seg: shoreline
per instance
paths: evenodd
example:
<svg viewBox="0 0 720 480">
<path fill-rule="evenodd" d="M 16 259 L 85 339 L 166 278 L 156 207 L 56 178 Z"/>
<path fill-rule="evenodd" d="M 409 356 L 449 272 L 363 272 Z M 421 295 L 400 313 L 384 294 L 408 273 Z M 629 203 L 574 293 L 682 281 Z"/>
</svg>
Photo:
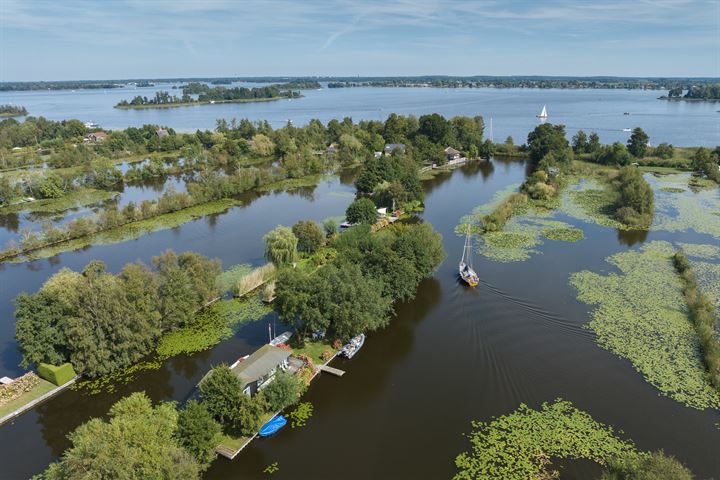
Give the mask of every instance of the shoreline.
<svg viewBox="0 0 720 480">
<path fill-rule="evenodd" d="M 115 105 L 113 108 L 124 110 L 162 109 L 209 105 L 243 103 L 256 103 L 276 101 L 286 99 L 291 100 L 291 97 L 272 97 L 270 98 L 261 98 L 229 100 L 205 101 L 185 102 L 179 103 L 157 104 L 131 105 Z"/>
</svg>

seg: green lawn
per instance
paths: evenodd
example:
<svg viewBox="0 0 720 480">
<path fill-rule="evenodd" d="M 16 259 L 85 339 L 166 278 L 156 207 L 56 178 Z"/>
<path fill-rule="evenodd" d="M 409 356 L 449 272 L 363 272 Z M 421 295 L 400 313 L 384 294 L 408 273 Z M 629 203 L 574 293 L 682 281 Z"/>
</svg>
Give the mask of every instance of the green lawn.
<svg viewBox="0 0 720 480">
<path fill-rule="evenodd" d="M 302 354 L 304 354 L 311 358 L 315 364 L 322 364 L 326 361 L 321 359 L 321 354 L 328 349 L 332 350 L 332 346 L 330 342 L 326 340 L 320 341 L 312 341 L 306 340 L 303 348 L 293 348 L 293 352 L 296 356 Z"/>
<path fill-rule="evenodd" d="M 222 432 L 218 440 L 218 444 L 217 448 L 231 452 L 235 452 L 238 450 L 251 440 L 251 436 L 236 436 L 231 433 Z M 270 420 L 275 415 L 272 413 L 265 413 L 261 418 L 261 426 Z"/>
<path fill-rule="evenodd" d="M 22 395 L 18 398 L 8 403 L 0 408 L 0 418 L 5 416 L 11 413 L 55 388 L 55 385 L 43 379 L 39 379 L 39 383 L 31 390 Z"/>
</svg>

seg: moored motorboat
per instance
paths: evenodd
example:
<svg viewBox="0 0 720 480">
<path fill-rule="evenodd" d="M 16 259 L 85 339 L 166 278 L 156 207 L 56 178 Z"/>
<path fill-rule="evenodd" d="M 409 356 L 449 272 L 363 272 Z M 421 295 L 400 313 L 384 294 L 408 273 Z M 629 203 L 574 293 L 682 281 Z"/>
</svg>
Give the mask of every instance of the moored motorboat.
<svg viewBox="0 0 720 480">
<path fill-rule="evenodd" d="M 343 346 L 340 352 L 341 355 L 349 359 L 353 358 L 353 357 L 360 349 L 363 345 L 365 340 L 365 334 L 361 333 L 350 340 L 347 344 Z"/>
</svg>

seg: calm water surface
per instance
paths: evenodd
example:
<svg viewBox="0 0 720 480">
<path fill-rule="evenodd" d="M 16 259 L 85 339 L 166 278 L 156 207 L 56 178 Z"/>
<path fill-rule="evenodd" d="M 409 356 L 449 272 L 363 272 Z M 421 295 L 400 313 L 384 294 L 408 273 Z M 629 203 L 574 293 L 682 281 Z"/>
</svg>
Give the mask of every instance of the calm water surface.
<svg viewBox="0 0 720 480">
<path fill-rule="evenodd" d="M 527 172 L 524 163 L 495 161 L 491 164 L 471 165 L 426 182 L 427 208 L 422 216 L 441 232 L 449 255 L 435 276 L 422 282 L 415 300 L 398 306 L 392 326 L 370 336 L 362 351 L 351 361 L 338 361 L 334 365 L 348 372 L 341 378 L 322 375 L 311 387 L 303 400 L 312 402 L 316 410 L 305 428 L 285 429 L 275 437 L 254 442 L 235 461 L 217 459 L 206 476 L 212 479 L 240 478 L 265 479 L 262 469 L 276 461 L 281 468 L 272 478 L 287 479 L 448 478 L 454 473 L 453 458 L 469 446 L 462 434 L 470 430 L 470 421 L 508 413 L 524 403 L 534 407 L 561 396 L 600 420 L 622 430 L 643 450 L 663 448 L 690 466 L 700 478 L 720 477 L 720 430 L 713 425 L 720 420 L 720 412 L 692 410 L 662 396 L 625 362 L 595 345 L 592 333 L 582 328 L 589 318 L 589 307 L 577 302 L 567 277 L 578 270 L 613 271 L 603 258 L 653 239 L 712 243 L 712 239 L 694 233 L 626 235 L 599 226 L 583 225 L 587 239 L 571 245 L 548 241 L 530 261 L 511 264 L 475 260 L 483 282 L 473 291 L 456 282 L 456 262 L 464 241 L 452 232 L 459 218 L 506 186 L 522 181 Z M 294 194 L 282 193 L 247 199 L 247 204 L 224 213 L 118 245 L 95 247 L 28 264 L 4 266 L 0 274 L 0 337 L 3 341 L 2 366 L 10 375 L 18 373 L 11 300 L 19 291 L 35 291 L 46 278 L 63 266 L 79 269 L 94 257 L 106 261 L 111 271 L 118 271 L 124 263 L 138 259 L 146 261 L 166 248 L 196 251 L 221 258 L 226 266 L 242 262 L 261 263 L 263 234 L 277 224 L 290 224 L 299 219 L 341 215 L 352 198 L 351 178 L 340 178 Z M 70 390 L 0 429 L 0 458 L 4 478 L 23 478 L 40 471 L 69 445 L 65 434 L 90 417 L 104 415 L 114 401 L 134 391 L 144 390 L 155 400 L 184 400 L 207 369 L 223 361 L 230 362 L 266 343 L 267 325 L 275 315 L 244 326 L 237 335 L 207 352 L 173 358 L 159 370 L 148 372 L 115 393 L 92 396 Z M 594 478 L 599 468 L 583 461 L 564 464 L 564 478 Z"/>
<path fill-rule="evenodd" d="M 305 98 L 261 103 L 206 105 L 167 109 L 123 110 L 113 108 L 121 99 L 129 99 L 136 95 L 153 96 L 155 91 L 162 90 L 179 93 L 166 84 L 154 87 L 101 90 L 9 92 L 0 92 L 0 102 L 26 106 L 31 115 L 57 120 L 72 118 L 99 123 L 103 128 L 114 129 L 151 124 L 167 125 L 181 131 L 215 128 L 217 118 L 248 118 L 252 120 L 267 120 L 275 127 L 282 127 L 289 119 L 299 126 L 316 117 L 324 122 L 347 115 L 356 121 L 366 119 L 384 120 L 390 113 L 423 115 L 436 112 L 449 117 L 456 115 L 482 115 L 486 121 L 486 135 L 490 134 L 490 118 L 493 117 L 493 138 L 501 143 L 510 134 L 517 144 L 524 143 L 528 132 L 537 125 L 536 115 L 547 104 L 550 122 L 566 124 L 569 136 L 579 129 L 598 132 L 603 142 L 626 141 L 629 135 L 622 129 L 640 126 L 649 134 L 651 143 L 667 142 L 679 146 L 714 146 L 720 144 L 720 115 L 717 103 L 670 102 L 657 99 L 664 91 L 530 89 L 350 88 L 303 91 Z"/>
</svg>

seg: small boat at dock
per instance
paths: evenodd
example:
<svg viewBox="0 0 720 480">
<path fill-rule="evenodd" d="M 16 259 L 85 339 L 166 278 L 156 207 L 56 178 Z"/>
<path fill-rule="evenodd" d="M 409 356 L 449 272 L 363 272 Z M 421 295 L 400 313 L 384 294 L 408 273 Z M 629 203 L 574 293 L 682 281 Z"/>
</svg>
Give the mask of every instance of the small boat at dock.
<svg viewBox="0 0 720 480">
<path fill-rule="evenodd" d="M 270 420 L 259 429 L 258 435 L 261 437 L 267 437 L 274 434 L 279 430 L 286 425 L 287 421 L 285 417 L 281 415 L 277 415 Z"/>
<path fill-rule="evenodd" d="M 364 343 L 365 339 L 365 334 L 362 333 L 352 338 L 347 344 L 343 346 L 339 354 L 349 359 L 350 359 L 361 349 Z"/>
<path fill-rule="evenodd" d="M 459 263 L 459 267 L 458 269 L 460 278 L 467 284 L 472 287 L 478 286 L 479 278 L 472 266 L 472 241 L 470 235 L 470 229 L 468 226 L 467 230 L 464 248 L 462 257 Z"/>
</svg>

